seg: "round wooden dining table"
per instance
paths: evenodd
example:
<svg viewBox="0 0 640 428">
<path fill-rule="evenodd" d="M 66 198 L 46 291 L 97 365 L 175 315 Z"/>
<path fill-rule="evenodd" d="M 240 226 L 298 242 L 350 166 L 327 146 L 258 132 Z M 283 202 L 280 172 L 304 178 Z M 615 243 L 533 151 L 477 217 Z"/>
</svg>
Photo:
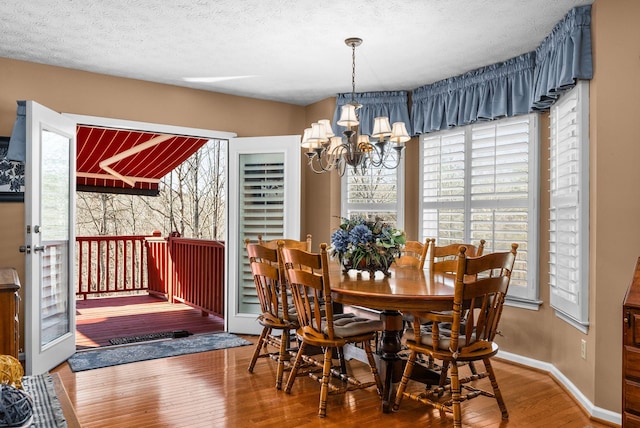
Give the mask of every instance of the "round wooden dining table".
<svg viewBox="0 0 640 428">
<path fill-rule="evenodd" d="M 404 327 L 402 314 L 414 311 L 430 311 L 451 310 L 454 296 L 454 280 L 452 276 L 439 274 L 431 274 L 429 270 L 424 270 L 413 267 L 397 267 L 392 265 L 390 277 L 378 272 L 372 277 L 366 272 L 359 272 L 352 270 L 347 273 L 343 273 L 341 266 L 336 262 L 331 264 L 330 275 L 332 300 L 343 305 L 351 305 L 380 311 L 380 317 L 383 323 L 383 330 L 380 345 L 381 357 L 384 364 L 382 368 L 384 383 L 382 406 L 383 412 L 390 413 L 394 398 L 394 382 L 399 382 L 403 370 L 399 355 Z"/>
</svg>

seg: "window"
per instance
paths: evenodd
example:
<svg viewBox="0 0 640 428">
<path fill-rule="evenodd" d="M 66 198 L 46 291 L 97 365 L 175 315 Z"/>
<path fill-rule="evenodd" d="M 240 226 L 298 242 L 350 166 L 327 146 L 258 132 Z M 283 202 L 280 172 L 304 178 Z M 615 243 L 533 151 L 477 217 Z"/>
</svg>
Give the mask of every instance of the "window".
<svg viewBox="0 0 640 428">
<path fill-rule="evenodd" d="M 537 265 L 538 251 L 537 238 L 538 206 L 535 201 L 538 194 L 538 155 L 539 144 L 537 116 L 532 114 L 487 122 L 482 122 L 441 132 L 426 134 L 421 137 L 422 173 L 421 199 L 422 203 L 420 230 L 422 238 L 436 238 L 439 245 L 457 242 L 477 243 L 482 239 L 486 239 L 485 252 L 510 250 L 512 242 L 519 243 L 518 254 L 511 282 L 508 299 L 511 305 L 538 309 L 538 296 Z"/>
<path fill-rule="evenodd" d="M 565 94 L 552 106 L 550 114 L 550 228 L 549 232 L 550 248 L 550 303 L 557 315 L 586 333 L 588 325 L 588 300 L 589 274 L 588 270 L 589 230 L 589 188 L 588 91 L 588 82 L 581 82 L 574 88 Z"/>
<path fill-rule="evenodd" d="M 381 217 L 387 222 L 400 229 L 404 228 L 403 204 L 404 186 L 404 158 L 402 156 L 399 167 L 392 169 L 371 167 L 366 170 L 364 174 L 349 167 L 345 171 L 342 181 L 342 216 L 348 218 L 359 216 L 367 218 Z M 396 154 L 394 150 L 389 156 L 394 158 Z"/>
</svg>

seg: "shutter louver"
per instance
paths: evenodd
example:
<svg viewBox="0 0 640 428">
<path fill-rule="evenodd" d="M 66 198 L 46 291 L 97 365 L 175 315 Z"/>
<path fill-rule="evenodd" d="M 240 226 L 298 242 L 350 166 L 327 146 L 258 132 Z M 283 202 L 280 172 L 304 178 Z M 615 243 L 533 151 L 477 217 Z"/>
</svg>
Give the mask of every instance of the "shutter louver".
<svg viewBox="0 0 640 428">
<path fill-rule="evenodd" d="M 453 131 L 437 136 L 424 138 L 423 173 L 423 203 L 461 202 L 464 200 L 465 156 L 465 135 L 463 131 Z"/>
<path fill-rule="evenodd" d="M 516 118 L 503 122 L 478 124 L 471 127 L 471 181 L 470 188 L 471 196 L 470 237 L 471 242 L 476 242 L 482 239 L 486 239 L 485 252 L 509 251 L 513 242 L 519 243 L 518 254 L 510 284 L 510 294 L 522 297 L 527 296 L 527 245 L 529 233 L 529 145 L 531 129 L 529 116 Z"/>
<path fill-rule="evenodd" d="M 464 209 L 465 183 L 465 132 L 461 130 L 454 130 L 431 136 L 426 136 L 423 141 L 423 184 L 422 191 L 423 201 L 422 228 L 424 237 L 438 237 L 438 245 L 464 241 L 465 220 Z"/>
</svg>

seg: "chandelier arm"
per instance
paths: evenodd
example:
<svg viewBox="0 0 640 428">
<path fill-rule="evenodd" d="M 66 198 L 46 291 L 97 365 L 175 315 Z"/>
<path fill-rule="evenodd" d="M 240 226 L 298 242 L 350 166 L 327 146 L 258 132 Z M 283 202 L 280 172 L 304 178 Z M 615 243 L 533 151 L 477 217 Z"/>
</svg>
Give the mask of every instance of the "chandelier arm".
<svg viewBox="0 0 640 428">
<path fill-rule="evenodd" d="M 372 145 L 372 150 L 369 154 L 369 161 L 372 166 L 377 167 L 385 166 L 386 159 L 390 153 L 384 149 L 388 143 L 383 140 L 381 140 Z"/>
<path fill-rule="evenodd" d="M 384 162 L 383 166 L 388 169 L 396 169 L 399 165 L 401 160 L 402 152 L 403 148 L 404 150 L 404 146 L 394 146 L 393 148 L 396 152 L 395 161 L 391 164 L 389 164 L 385 161 L 389 159 L 388 155 Z"/>
<path fill-rule="evenodd" d="M 330 151 L 326 146 L 323 148 L 317 149 L 313 152 L 307 153 L 309 157 L 308 163 L 314 173 L 319 174 L 335 170 L 342 176 L 345 170 L 345 158 L 349 155 L 345 154 L 349 149 L 348 144 L 343 144 Z"/>
<path fill-rule="evenodd" d="M 341 157 L 337 159 L 335 171 L 336 170 L 337 171 L 340 177 L 342 177 L 344 174 L 346 170 L 346 163 L 342 157 Z"/>
<path fill-rule="evenodd" d="M 389 169 L 394 169 L 398 167 L 400 163 L 402 150 L 404 149 L 404 146 L 398 146 L 396 145 L 391 147 L 396 153 L 395 161 L 391 162 L 388 161 L 391 159 L 390 155 L 391 151 L 385 149 L 387 142 L 378 142 L 372 145 L 373 149 L 369 154 L 369 161 L 372 166 L 377 168 L 382 167 Z"/>
<path fill-rule="evenodd" d="M 331 165 L 325 162 L 326 166 L 324 165 L 322 160 L 324 156 L 323 155 L 327 150 L 323 148 L 317 148 L 311 152 L 307 152 L 308 160 L 308 164 L 314 173 L 319 174 L 330 171 L 332 170 Z"/>
<path fill-rule="evenodd" d="M 324 155 L 326 156 L 319 157 L 318 160 L 318 164 L 322 171 L 322 172 L 326 172 L 331 171 L 335 168 L 335 159 L 330 159 L 332 158 L 328 155 Z M 324 163 L 323 161 L 324 158 Z"/>
<path fill-rule="evenodd" d="M 319 174 L 326 172 L 328 170 L 324 170 L 317 155 L 313 154 L 309 156 L 308 163 L 309 166 L 314 173 Z M 320 165 L 320 169 L 317 169 L 314 163 L 314 159 L 316 164 Z"/>
</svg>

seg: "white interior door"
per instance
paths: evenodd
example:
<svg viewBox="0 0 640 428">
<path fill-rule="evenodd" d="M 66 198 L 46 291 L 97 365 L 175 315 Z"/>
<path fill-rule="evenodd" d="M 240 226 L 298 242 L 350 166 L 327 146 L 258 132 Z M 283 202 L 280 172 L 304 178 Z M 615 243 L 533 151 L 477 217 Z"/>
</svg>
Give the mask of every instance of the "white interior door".
<svg viewBox="0 0 640 428">
<path fill-rule="evenodd" d="M 26 108 L 25 214 L 26 279 L 25 296 L 25 355 L 27 375 L 44 373 L 64 361 L 75 352 L 75 275 L 74 262 L 75 237 L 74 233 L 75 215 L 75 155 L 76 143 L 75 136 L 76 122 L 32 101 L 27 101 Z"/>
<path fill-rule="evenodd" d="M 245 237 L 256 243 L 258 233 L 268 240 L 280 238 L 300 239 L 300 177 L 301 171 L 300 136 L 287 136 L 246 138 L 235 138 L 230 141 L 228 153 L 228 205 L 226 250 L 227 254 L 227 304 L 225 321 L 227 331 L 244 334 L 259 334 L 262 328 L 256 321 L 256 315 L 261 311 L 250 271 L 244 243 Z"/>
</svg>

